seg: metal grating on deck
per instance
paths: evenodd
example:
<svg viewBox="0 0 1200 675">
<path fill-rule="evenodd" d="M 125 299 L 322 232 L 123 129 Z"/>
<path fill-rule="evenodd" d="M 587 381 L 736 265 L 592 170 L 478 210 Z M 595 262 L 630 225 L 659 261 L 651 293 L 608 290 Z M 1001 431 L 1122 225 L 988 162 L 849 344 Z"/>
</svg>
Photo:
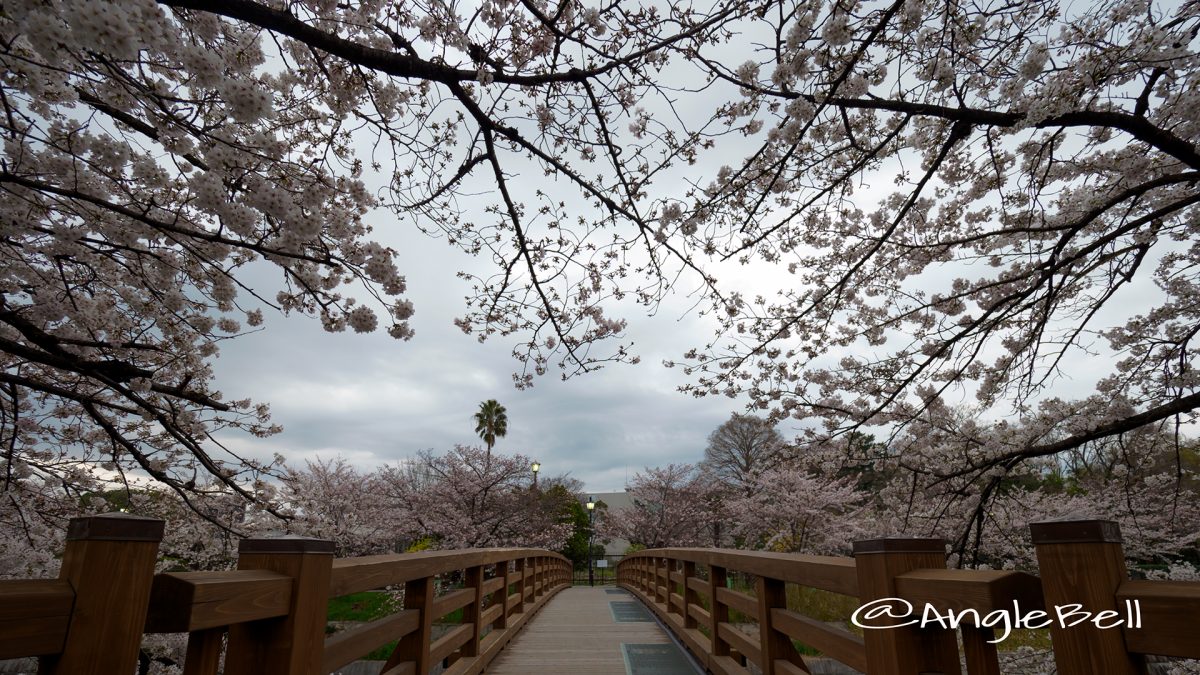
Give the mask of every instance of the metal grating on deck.
<svg viewBox="0 0 1200 675">
<path fill-rule="evenodd" d="M 641 622 L 653 622 L 652 618 L 642 603 L 636 601 L 612 601 L 609 603 L 614 621 L 618 623 Z"/>
<path fill-rule="evenodd" d="M 626 667 L 627 675 L 695 675 L 696 671 L 685 655 L 673 644 L 632 644 L 626 643 L 621 645 Z"/>
</svg>

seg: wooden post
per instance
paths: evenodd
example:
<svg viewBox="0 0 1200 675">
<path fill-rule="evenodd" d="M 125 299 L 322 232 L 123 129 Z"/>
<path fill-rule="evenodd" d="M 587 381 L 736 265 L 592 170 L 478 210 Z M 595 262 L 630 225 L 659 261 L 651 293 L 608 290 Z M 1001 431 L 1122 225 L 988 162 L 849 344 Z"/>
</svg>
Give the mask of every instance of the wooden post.
<svg viewBox="0 0 1200 675">
<path fill-rule="evenodd" d="M 219 627 L 192 632 L 189 636 L 184 664 L 184 675 L 218 675 L 225 632 L 225 627 Z"/>
<path fill-rule="evenodd" d="M 435 583 L 431 576 L 405 582 L 404 608 L 418 611 L 418 629 L 402 637 L 393 653 L 382 670 L 386 672 L 403 663 L 410 661 L 416 663 L 413 672 L 420 674 L 428 673 L 433 665 L 430 660 L 433 621 L 432 610 L 435 594 Z"/>
<path fill-rule="evenodd" d="M 683 575 L 683 584 L 682 593 L 684 601 L 683 610 L 683 623 L 685 630 L 697 628 L 698 623 L 694 617 L 690 614 L 690 607 L 700 605 L 698 593 L 690 586 L 691 579 L 695 578 L 695 563 L 691 561 L 684 561 L 682 565 Z"/>
<path fill-rule="evenodd" d="M 332 541 L 291 535 L 275 538 L 247 539 L 240 541 L 238 569 L 267 570 L 290 576 L 293 580 L 290 614 L 280 618 L 236 624 L 230 626 L 224 673 L 228 675 L 319 675 L 323 654 L 334 546 Z"/>
<path fill-rule="evenodd" d="M 710 565 L 709 571 L 710 621 L 710 629 L 711 649 L 713 656 L 728 656 L 730 652 L 730 646 L 724 639 L 720 637 L 719 628 L 722 623 L 729 623 L 729 607 L 720 600 L 718 590 L 727 587 L 727 570 L 723 567 Z"/>
<path fill-rule="evenodd" d="M 56 655 L 42 657 L 38 672 L 56 675 L 97 675 L 135 672 L 149 601 L 158 547 L 163 535 L 165 521 L 120 513 L 71 519 L 69 524 L 66 549 L 58 577 L 69 582 L 76 593 L 63 651 Z"/>
<path fill-rule="evenodd" d="M 1144 662 L 1140 655 L 1130 654 L 1126 648 L 1120 627 L 1103 629 L 1088 620 L 1065 629 L 1057 619 L 1055 607 L 1070 612 L 1068 605 L 1079 604 L 1079 612 L 1090 612 L 1094 618 L 1098 612 L 1113 611 L 1103 623 L 1110 624 L 1126 617 L 1127 607 L 1117 605 L 1116 590 L 1128 577 L 1124 559 L 1120 530 L 1117 522 L 1102 520 L 1081 520 L 1031 523 L 1030 529 L 1038 560 L 1046 609 L 1053 620 L 1050 630 L 1057 671 L 1060 675 L 1079 675 L 1094 673 L 1110 675 L 1128 675 L 1144 672 Z M 1065 618 L 1069 623 L 1082 618 L 1081 614 Z"/>
<path fill-rule="evenodd" d="M 779 580 L 760 576 L 757 580 L 758 617 L 760 633 L 761 659 L 760 667 L 764 675 L 774 675 L 779 671 L 776 666 L 777 660 L 793 664 L 807 671 L 807 666 L 787 635 L 776 630 L 771 613 L 772 608 L 787 609 L 786 583 Z"/>
<path fill-rule="evenodd" d="M 676 571 L 677 561 L 671 558 L 665 558 L 663 562 L 664 580 L 664 599 L 666 612 L 669 614 L 676 613 L 672 596 L 675 590 L 675 585 L 671 577 L 672 573 Z"/>
<path fill-rule="evenodd" d="M 967 622 L 963 622 L 960 626 L 966 670 L 969 675 L 1000 675 L 996 644 L 991 642 L 995 637 L 993 628 L 975 626 Z"/>
<path fill-rule="evenodd" d="M 481 620 L 483 601 L 483 587 L 484 567 L 476 566 L 467 569 L 465 575 L 466 587 L 474 590 L 474 601 L 465 607 L 463 615 L 463 623 L 472 623 L 472 638 L 462 647 L 461 652 L 464 657 L 472 657 L 477 655 L 482 632 Z"/>
<path fill-rule="evenodd" d="M 520 558 L 515 563 L 515 570 L 518 579 L 517 584 L 517 592 L 518 598 L 514 610 L 515 613 L 523 613 L 526 591 L 527 558 Z"/>
<path fill-rule="evenodd" d="M 662 575 L 662 587 L 663 601 L 666 605 L 668 610 L 670 609 L 671 595 L 673 588 L 673 583 L 671 579 L 671 574 L 675 566 L 675 560 L 669 557 L 662 559 L 661 573 Z"/>
<path fill-rule="evenodd" d="M 503 584 L 500 590 L 492 595 L 491 606 L 499 605 L 502 610 L 499 617 L 493 625 L 496 630 L 504 629 L 508 627 L 508 618 L 509 610 L 508 599 L 510 592 L 510 585 L 512 582 L 512 576 L 510 570 L 513 561 L 506 560 L 498 565 Z"/>
<path fill-rule="evenodd" d="M 872 675 L 957 675 L 961 673 L 955 631 L 942 629 L 920 629 L 915 626 L 863 630 L 868 673 Z M 942 539 L 885 538 L 853 542 L 857 573 L 860 602 L 864 604 L 876 600 L 897 597 L 894 576 L 916 569 L 945 569 L 945 543 Z M 894 625 L 904 620 L 896 618 L 883 618 L 878 621 L 864 621 L 868 624 Z"/>
<path fill-rule="evenodd" d="M 662 576 L 661 569 L 665 568 L 665 560 L 660 556 L 653 557 L 653 574 L 652 578 L 653 598 L 656 604 L 663 602 L 663 588 L 660 583 Z"/>
</svg>

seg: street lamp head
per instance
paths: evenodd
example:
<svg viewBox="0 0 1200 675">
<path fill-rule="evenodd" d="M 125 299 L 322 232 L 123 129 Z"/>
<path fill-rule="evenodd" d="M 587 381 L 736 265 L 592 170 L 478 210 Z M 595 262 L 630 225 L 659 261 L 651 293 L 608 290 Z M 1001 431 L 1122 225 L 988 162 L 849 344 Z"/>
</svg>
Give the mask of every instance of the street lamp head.
<svg viewBox="0 0 1200 675">
<path fill-rule="evenodd" d="M 531 466 L 533 474 L 537 474 L 540 469 L 540 462 L 536 461 L 534 461 Z"/>
<path fill-rule="evenodd" d="M 587 511 L 593 511 L 595 507 L 594 497 L 589 496 L 589 500 L 586 504 Z"/>
</svg>

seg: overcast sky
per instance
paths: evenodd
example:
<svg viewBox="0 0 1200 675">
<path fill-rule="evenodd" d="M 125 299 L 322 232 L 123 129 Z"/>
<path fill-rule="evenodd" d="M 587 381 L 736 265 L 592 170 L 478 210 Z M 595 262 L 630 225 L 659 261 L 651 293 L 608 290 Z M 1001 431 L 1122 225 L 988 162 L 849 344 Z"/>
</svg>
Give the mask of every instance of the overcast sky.
<svg viewBox="0 0 1200 675">
<path fill-rule="evenodd" d="M 240 435 L 221 437 L 232 447 L 264 458 L 277 451 L 295 465 L 318 456 L 327 459 L 340 455 L 364 468 L 399 460 L 427 448 L 441 453 L 457 444 L 480 444 L 472 417 L 480 402 L 493 397 L 508 408 L 509 434 L 495 445 L 498 452 L 526 454 L 542 462 L 543 477 L 567 473 L 583 481 L 588 491 L 621 491 L 628 478 L 645 467 L 700 460 L 708 434 L 733 413 L 744 411 L 744 399 L 696 398 L 675 391 L 685 380 L 681 372 L 660 365 L 712 336 L 713 326 L 692 314 L 679 321 L 689 303 L 681 296 L 670 301 L 656 317 L 631 316 L 628 333 L 643 361 L 638 365 L 616 365 L 562 382 L 555 372 L 536 379 L 534 388 L 519 392 L 512 384 L 511 342 L 501 337 L 482 345 L 451 323 L 463 313 L 467 284 L 454 276 L 457 270 L 486 264 L 406 226 L 377 230 L 379 240 L 399 250 L 399 267 L 408 279 L 408 294 L 417 309 L 411 323 L 417 336 L 405 343 L 382 334 L 325 333 L 317 320 L 268 313 L 263 331 L 224 342 L 215 365 L 217 386 L 228 398 L 248 397 L 271 404 L 273 420 L 284 427 L 283 433 L 263 440 Z M 276 270 L 256 269 L 251 278 L 262 289 L 278 285 Z"/>
</svg>

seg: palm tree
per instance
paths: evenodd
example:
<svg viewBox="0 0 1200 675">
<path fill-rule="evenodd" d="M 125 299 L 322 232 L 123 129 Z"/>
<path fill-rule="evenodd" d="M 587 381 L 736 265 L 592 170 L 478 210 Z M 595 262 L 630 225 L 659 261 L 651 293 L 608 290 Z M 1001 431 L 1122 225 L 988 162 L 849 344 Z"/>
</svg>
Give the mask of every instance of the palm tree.
<svg viewBox="0 0 1200 675">
<path fill-rule="evenodd" d="M 507 432 L 507 421 L 506 408 L 492 398 L 480 404 L 479 410 L 474 416 L 477 425 L 475 431 L 487 445 L 487 455 L 490 459 L 490 451 L 494 445 L 497 437 L 504 437 Z"/>
</svg>

